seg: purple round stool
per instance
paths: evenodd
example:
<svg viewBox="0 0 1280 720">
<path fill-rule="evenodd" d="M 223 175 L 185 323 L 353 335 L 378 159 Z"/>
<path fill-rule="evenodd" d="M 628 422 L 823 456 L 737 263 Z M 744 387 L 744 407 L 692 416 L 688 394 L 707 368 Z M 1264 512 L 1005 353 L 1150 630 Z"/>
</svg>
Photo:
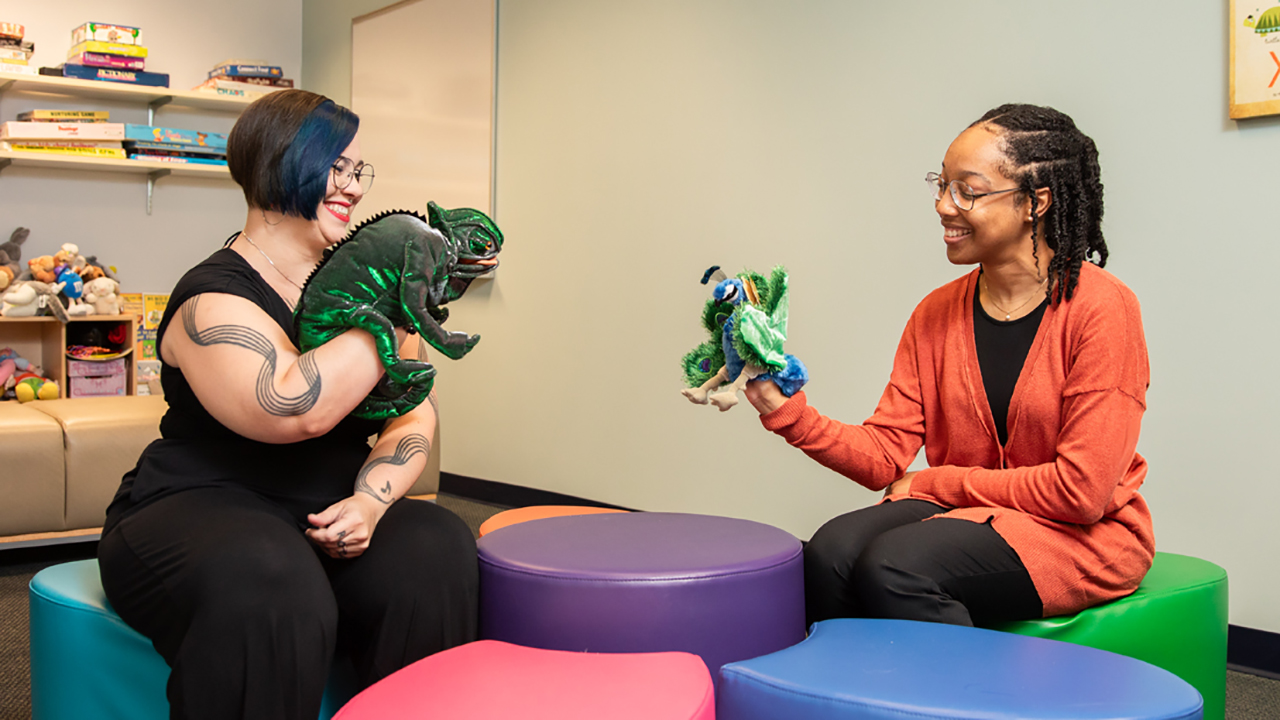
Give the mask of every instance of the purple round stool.
<svg viewBox="0 0 1280 720">
<path fill-rule="evenodd" d="M 801 642 L 805 636 L 802 557 L 800 541 L 784 531 L 760 523 L 723 517 L 664 513 L 629 513 L 546 518 L 513 525 L 487 534 L 479 540 L 481 637 L 527 646 L 555 650 L 602 652 L 649 652 L 684 651 L 702 656 L 714 678 L 722 665 L 774 652 Z"/>
</svg>

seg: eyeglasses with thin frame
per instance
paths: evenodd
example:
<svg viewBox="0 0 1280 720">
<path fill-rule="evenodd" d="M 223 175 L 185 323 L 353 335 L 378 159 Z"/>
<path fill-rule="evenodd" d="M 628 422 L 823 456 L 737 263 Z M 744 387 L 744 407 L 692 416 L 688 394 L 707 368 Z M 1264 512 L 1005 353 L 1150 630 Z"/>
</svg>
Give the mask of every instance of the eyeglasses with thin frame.
<svg viewBox="0 0 1280 720">
<path fill-rule="evenodd" d="M 1013 188 L 982 193 L 975 193 L 967 183 L 956 179 L 946 184 L 938 173 L 931 172 L 926 175 L 925 179 L 935 203 L 941 200 L 944 186 L 948 188 L 953 202 L 957 208 L 963 211 L 968 211 L 973 208 L 977 199 L 991 195 L 996 195 L 1016 191 L 1021 188 Z"/>
<path fill-rule="evenodd" d="M 332 173 L 335 188 L 339 190 L 347 189 L 354 177 L 359 183 L 363 192 L 367 194 L 371 189 L 375 175 L 373 166 L 369 164 L 363 164 L 357 168 L 348 158 L 340 157 L 332 167 Z"/>
</svg>

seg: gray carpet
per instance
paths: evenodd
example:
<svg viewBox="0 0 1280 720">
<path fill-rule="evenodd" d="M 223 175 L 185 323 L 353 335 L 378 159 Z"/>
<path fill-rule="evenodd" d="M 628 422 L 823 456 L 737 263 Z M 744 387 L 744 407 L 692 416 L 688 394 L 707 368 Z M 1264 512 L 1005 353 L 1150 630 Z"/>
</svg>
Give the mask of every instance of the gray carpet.
<svg viewBox="0 0 1280 720">
<path fill-rule="evenodd" d="M 96 543 L 80 544 L 37 549 L 0 551 L 0 720 L 28 720 L 30 716 L 30 699 L 27 621 L 27 585 L 32 575 L 49 565 L 93 556 Z M 1280 681 L 1232 671 L 1227 671 L 1226 720 L 1275 720 L 1280 718 Z M 438 504 L 458 514 L 476 534 L 481 523 L 504 508 L 441 494 L 438 499 Z"/>
</svg>

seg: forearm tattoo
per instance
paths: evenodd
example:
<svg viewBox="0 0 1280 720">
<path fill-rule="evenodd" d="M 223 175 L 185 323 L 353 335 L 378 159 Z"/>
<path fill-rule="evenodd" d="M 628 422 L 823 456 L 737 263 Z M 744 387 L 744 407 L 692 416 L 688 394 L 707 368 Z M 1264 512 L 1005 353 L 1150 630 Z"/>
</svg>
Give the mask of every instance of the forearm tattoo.
<svg viewBox="0 0 1280 720">
<path fill-rule="evenodd" d="M 423 435 L 414 433 L 406 436 L 399 441 L 393 455 L 377 457 L 367 462 L 358 474 L 355 485 L 355 492 L 364 492 L 384 504 L 390 504 L 393 500 L 391 483 L 387 480 L 383 488 L 375 489 L 368 482 L 368 476 L 373 469 L 384 464 L 403 466 L 411 459 L 420 453 L 430 455 L 430 440 Z"/>
<path fill-rule="evenodd" d="M 202 330 L 196 328 L 195 315 L 200 296 L 196 296 L 184 304 L 181 311 L 184 329 L 191 340 L 199 346 L 226 344 L 248 349 L 262 356 L 265 360 L 259 372 L 255 388 L 256 399 L 264 411 L 272 415 L 284 417 L 304 414 L 314 407 L 321 393 L 321 379 L 319 369 L 313 353 L 304 353 L 299 357 L 297 365 L 307 386 L 300 396 L 289 398 L 279 393 L 274 385 L 278 361 L 277 350 L 266 336 L 248 327 L 235 325 L 218 325 Z"/>
</svg>

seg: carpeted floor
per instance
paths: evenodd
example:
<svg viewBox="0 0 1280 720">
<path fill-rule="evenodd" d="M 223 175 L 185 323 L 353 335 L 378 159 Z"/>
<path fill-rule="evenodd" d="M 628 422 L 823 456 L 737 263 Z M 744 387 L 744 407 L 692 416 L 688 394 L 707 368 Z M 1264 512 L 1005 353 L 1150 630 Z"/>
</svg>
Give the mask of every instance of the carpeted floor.
<svg viewBox="0 0 1280 720">
<path fill-rule="evenodd" d="M 0 551 L 0 720 L 28 720 L 30 716 L 30 698 L 27 620 L 27 584 L 36 572 L 50 565 L 94 556 L 96 542 L 40 548 Z M 1232 671 L 1227 671 L 1226 720 L 1275 720 L 1280 717 L 1280 681 Z M 437 500 L 438 504 L 458 514 L 476 534 L 484 520 L 506 508 L 441 494 Z"/>
</svg>

